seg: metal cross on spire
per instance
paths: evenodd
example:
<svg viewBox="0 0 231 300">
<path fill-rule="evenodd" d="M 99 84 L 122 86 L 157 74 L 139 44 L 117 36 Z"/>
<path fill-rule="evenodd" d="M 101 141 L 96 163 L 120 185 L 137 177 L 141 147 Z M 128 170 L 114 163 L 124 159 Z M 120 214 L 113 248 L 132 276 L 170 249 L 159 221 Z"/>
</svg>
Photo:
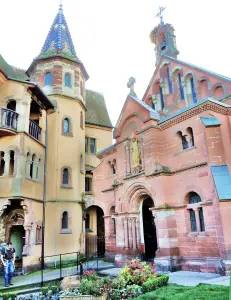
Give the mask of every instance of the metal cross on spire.
<svg viewBox="0 0 231 300">
<path fill-rule="evenodd" d="M 165 7 L 159 7 L 159 11 L 157 15 L 155 16 L 160 18 L 160 23 L 163 24 L 163 14 L 162 16 L 163 11 L 167 8 Z"/>
<path fill-rule="evenodd" d="M 60 6 L 59 4 L 61 11 L 62 9 L 62 5 L 63 7 L 62 2 L 62 0 L 60 0 Z"/>
</svg>

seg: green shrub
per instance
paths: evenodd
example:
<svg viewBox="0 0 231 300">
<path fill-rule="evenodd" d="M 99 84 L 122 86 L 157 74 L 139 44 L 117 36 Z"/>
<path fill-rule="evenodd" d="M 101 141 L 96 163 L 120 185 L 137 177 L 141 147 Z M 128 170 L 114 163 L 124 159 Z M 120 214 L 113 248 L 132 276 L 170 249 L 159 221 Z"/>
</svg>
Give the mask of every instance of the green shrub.
<svg viewBox="0 0 231 300">
<path fill-rule="evenodd" d="M 15 300 L 17 296 L 17 293 L 15 292 L 10 292 L 8 293 L 0 293 L 0 298 L 2 298 L 4 300 Z"/>
<path fill-rule="evenodd" d="M 142 285 L 142 289 L 143 293 L 145 293 L 153 291 L 162 286 L 167 285 L 169 277 L 168 275 L 162 275 L 160 276 L 155 278 L 153 277 L 149 277 L 146 282 L 145 281 Z"/>
<path fill-rule="evenodd" d="M 152 266 L 151 266 L 145 262 L 140 262 L 137 260 L 133 260 L 126 265 L 120 272 L 120 277 L 121 277 L 126 281 L 126 285 L 130 285 L 134 284 L 141 285 L 150 277 L 158 277 L 158 276 L 155 272 Z"/>
<path fill-rule="evenodd" d="M 41 291 L 43 295 L 47 295 L 49 290 L 49 287 L 47 286 L 44 287 L 43 288 L 42 286 Z"/>
<path fill-rule="evenodd" d="M 93 280 L 89 280 L 86 278 L 84 279 L 82 279 L 80 284 L 79 289 L 80 293 L 84 295 L 101 296 L 103 293 L 104 295 L 104 284 L 102 280 L 97 280 L 93 282 L 91 281 Z"/>
<path fill-rule="evenodd" d="M 51 292 L 52 290 L 52 294 L 54 294 L 58 291 L 58 287 L 59 286 L 53 285 L 51 286 L 50 287 Z"/>
<path fill-rule="evenodd" d="M 110 289 L 109 294 L 109 296 L 108 294 L 110 300 L 116 300 L 132 298 L 136 297 L 142 293 L 141 288 L 140 286 L 136 285 L 129 285 L 125 287 L 124 288 Z"/>
</svg>

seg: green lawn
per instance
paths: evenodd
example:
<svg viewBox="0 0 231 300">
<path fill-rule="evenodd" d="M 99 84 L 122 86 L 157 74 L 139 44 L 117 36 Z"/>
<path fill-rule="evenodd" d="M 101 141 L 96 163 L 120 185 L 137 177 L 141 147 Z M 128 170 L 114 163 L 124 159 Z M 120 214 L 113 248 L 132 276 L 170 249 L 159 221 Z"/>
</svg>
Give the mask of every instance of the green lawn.
<svg viewBox="0 0 231 300">
<path fill-rule="evenodd" d="M 189 287 L 179 286 L 171 284 L 168 284 L 170 285 L 157 289 L 158 290 L 143 295 L 134 299 L 141 300 L 229 300 L 229 287 L 209 285 L 202 285 L 195 287 Z"/>
</svg>

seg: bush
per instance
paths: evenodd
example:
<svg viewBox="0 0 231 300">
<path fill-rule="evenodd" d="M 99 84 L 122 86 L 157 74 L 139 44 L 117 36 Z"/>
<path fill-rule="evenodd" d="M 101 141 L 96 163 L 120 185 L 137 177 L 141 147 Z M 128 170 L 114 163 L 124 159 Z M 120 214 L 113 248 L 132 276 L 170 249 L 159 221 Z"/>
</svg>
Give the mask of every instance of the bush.
<svg viewBox="0 0 231 300">
<path fill-rule="evenodd" d="M 148 278 L 147 281 L 142 284 L 142 292 L 145 293 L 153 291 L 162 286 L 167 285 L 169 277 L 168 275 L 162 275 L 158 277 L 157 278 L 151 277 Z"/>
<path fill-rule="evenodd" d="M 111 289 L 109 292 L 109 299 L 112 300 L 116 300 L 132 298 L 136 297 L 142 293 L 141 288 L 140 286 L 136 285 L 129 285 L 121 289 L 117 288 L 118 289 Z"/>
<path fill-rule="evenodd" d="M 43 295 L 47 295 L 49 290 L 49 289 L 46 285 L 45 287 L 43 287 L 42 286 L 41 291 Z"/>
<path fill-rule="evenodd" d="M 2 298 L 4 300 L 15 300 L 17 297 L 17 293 L 13 292 L 8 292 L 10 293 L 0 293 L 0 298 Z"/>
<path fill-rule="evenodd" d="M 98 275 L 97 275 L 95 270 L 87 270 L 83 272 L 83 277 L 84 277 L 89 280 L 94 281 L 98 279 Z"/>
<path fill-rule="evenodd" d="M 50 285 L 50 290 L 51 290 L 53 295 L 57 293 L 58 289 L 58 286 L 54 285 L 52 285 L 51 287 Z"/>
<path fill-rule="evenodd" d="M 154 278 L 159 276 L 156 274 L 152 266 L 149 265 L 145 262 L 140 262 L 137 260 L 132 260 L 132 261 L 128 263 L 128 265 L 123 268 L 120 272 L 120 277 L 121 277 L 126 281 L 126 285 L 133 285 L 131 284 L 141 285 L 150 277 Z"/>
<path fill-rule="evenodd" d="M 82 295 L 83 295 L 101 296 L 108 292 L 109 288 L 107 284 L 106 285 L 102 279 L 95 280 L 97 281 L 92 282 L 92 280 L 88 280 L 87 278 L 83 279 L 82 278 L 79 288 L 79 290 Z"/>
</svg>

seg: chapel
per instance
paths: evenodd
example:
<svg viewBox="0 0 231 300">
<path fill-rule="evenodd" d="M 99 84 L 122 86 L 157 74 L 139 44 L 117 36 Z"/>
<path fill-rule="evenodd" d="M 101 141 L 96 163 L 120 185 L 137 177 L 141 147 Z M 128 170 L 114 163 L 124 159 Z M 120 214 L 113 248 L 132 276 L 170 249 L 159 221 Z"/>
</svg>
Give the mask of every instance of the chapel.
<svg viewBox="0 0 231 300">
<path fill-rule="evenodd" d="M 150 39 L 155 47 L 156 66 L 142 98 L 138 98 L 135 92 L 135 78 L 131 77 L 128 82 L 129 92 L 113 132 L 115 143 L 96 154 L 101 163 L 93 171 L 93 182 L 94 198 L 92 202 L 87 203 L 86 220 L 86 230 L 89 235 L 96 234 L 101 227 L 105 238 L 105 255 L 109 257 L 114 256 L 116 265 L 121 266 L 134 257 L 154 263 L 157 271 L 192 270 L 228 274 L 230 269 L 231 249 L 231 238 L 230 233 L 231 217 L 231 79 L 187 62 L 180 60 L 179 53 L 173 26 L 163 21 L 161 16 L 160 23 L 150 32 Z M 104 218 L 104 225 L 101 221 L 101 214 Z"/>
</svg>

